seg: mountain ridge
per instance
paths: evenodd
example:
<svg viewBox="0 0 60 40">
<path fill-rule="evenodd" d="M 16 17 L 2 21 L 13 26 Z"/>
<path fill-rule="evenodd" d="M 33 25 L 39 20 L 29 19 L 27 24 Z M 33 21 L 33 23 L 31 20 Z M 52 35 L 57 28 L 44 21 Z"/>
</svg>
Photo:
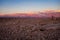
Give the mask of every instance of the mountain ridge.
<svg viewBox="0 0 60 40">
<path fill-rule="evenodd" d="M 56 17 L 60 17 L 60 12 L 39 12 L 35 13 L 19 13 L 7 14 L 0 14 L 0 17 L 52 17 L 52 16 Z"/>
</svg>

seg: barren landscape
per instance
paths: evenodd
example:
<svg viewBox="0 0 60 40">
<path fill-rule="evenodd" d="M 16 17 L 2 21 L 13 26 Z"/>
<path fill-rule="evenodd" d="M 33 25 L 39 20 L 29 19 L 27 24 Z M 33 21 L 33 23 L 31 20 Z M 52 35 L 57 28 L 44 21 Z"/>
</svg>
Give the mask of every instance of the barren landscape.
<svg viewBox="0 0 60 40">
<path fill-rule="evenodd" d="M 60 0 L 0 0 L 0 40 L 60 40 L 60 6 L 59 3 L 60 5 Z"/>
<path fill-rule="evenodd" d="M 60 40 L 60 18 L 0 18 L 0 40 Z"/>
</svg>

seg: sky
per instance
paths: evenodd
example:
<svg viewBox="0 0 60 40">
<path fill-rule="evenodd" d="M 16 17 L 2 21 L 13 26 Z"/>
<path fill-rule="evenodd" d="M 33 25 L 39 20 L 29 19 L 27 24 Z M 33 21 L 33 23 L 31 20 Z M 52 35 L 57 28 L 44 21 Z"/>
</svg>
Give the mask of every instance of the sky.
<svg viewBox="0 0 60 40">
<path fill-rule="evenodd" d="M 33 12 L 46 10 L 60 10 L 60 6 L 59 3 L 60 5 L 60 0 L 0 0 L 0 13 L 2 14 L 15 13 L 20 13 Z"/>
</svg>

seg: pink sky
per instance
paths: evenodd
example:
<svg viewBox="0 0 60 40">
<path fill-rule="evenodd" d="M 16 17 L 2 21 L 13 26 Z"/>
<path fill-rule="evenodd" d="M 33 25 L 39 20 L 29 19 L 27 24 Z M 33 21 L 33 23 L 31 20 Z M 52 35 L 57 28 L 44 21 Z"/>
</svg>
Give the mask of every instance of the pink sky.
<svg viewBox="0 0 60 40">
<path fill-rule="evenodd" d="M 36 16 L 36 17 L 40 16 L 38 17 L 43 16 L 47 16 L 52 17 L 50 16 L 60 17 L 60 10 L 45 10 L 41 12 L 40 11 L 38 12 L 33 12 L 21 13 L 16 13 L 6 14 L 2 14 L 1 12 L 0 16 Z"/>
</svg>

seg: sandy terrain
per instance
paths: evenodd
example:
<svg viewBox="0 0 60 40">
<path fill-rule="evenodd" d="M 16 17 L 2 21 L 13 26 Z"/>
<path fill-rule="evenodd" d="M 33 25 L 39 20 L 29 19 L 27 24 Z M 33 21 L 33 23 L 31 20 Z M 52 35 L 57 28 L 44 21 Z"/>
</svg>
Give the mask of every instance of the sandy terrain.
<svg viewBox="0 0 60 40">
<path fill-rule="evenodd" d="M 47 18 L 43 18 L 45 19 L 41 18 L 0 18 L 0 40 L 60 40 L 60 18 L 55 19 Z"/>
</svg>

